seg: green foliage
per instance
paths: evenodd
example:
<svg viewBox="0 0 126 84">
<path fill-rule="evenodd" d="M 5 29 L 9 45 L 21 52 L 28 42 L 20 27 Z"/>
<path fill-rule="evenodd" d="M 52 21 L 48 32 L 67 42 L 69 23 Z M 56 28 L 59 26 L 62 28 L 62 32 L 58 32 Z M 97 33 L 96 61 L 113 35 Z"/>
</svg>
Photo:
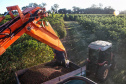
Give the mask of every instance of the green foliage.
<svg viewBox="0 0 126 84">
<path fill-rule="evenodd" d="M 69 15 L 67 14 L 65 14 L 64 20 L 67 21 L 69 21 Z"/>
<path fill-rule="evenodd" d="M 81 25 L 84 27 L 81 28 L 83 32 L 84 31 L 87 30 L 87 32 L 91 32 L 92 36 L 90 34 L 89 36 L 89 40 L 87 37 L 87 40 L 91 41 L 89 42 L 96 40 L 102 40 L 109 41 L 113 43 L 113 51 L 115 55 L 117 60 L 116 59 L 117 65 L 117 69 L 115 71 L 111 72 L 111 76 L 110 79 L 112 79 L 113 83 L 116 84 L 125 84 L 126 82 L 126 66 L 125 68 L 126 61 L 125 63 L 126 58 L 125 53 L 126 55 L 126 25 L 124 24 L 126 24 L 125 20 L 126 22 L 126 17 L 123 15 L 116 16 L 110 15 L 76 15 L 74 16 L 78 16 L 77 17 L 76 21 Z M 108 84 L 112 82 L 110 82 L 105 81 L 107 82 L 103 84 Z M 80 34 L 83 36 L 84 36 L 84 34 Z"/>
<path fill-rule="evenodd" d="M 53 28 L 57 33 L 60 38 L 64 38 L 66 35 L 66 29 L 63 27 L 65 27 L 64 22 L 62 15 L 58 14 L 54 14 L 56 15 L 53 15 L 53 17 L 49 16 L 51 17 L 48 17 L 48 20 Z"/>
<path fill-rule="evenodd" d="M 125 34 L 124 32 L 126 28 L 124 21 L 124 18 L 126 17 L 122 17 L 118 16 L 117 17 L 112 15 L 78 15 L 81 17 L 77 17 L 77 22 L 78 20 L 79 24 L 83 25 L 84 29 L 91 31 L 91 32 L 96 34 L 98 39 L 102 39 L 101 40 L 103 39 L 99 38 L 99 36 L 104 36 L 102 37 L 106 40 L 118 40 L 123 39 L 125 38 Z"/>
<path fill-rule="evenodd" d="M 52 49 L 48 46 L 35 40 L 26 40 L 24 41 L 20 43 L 20 42 L 12 47 L 9 47 L 5 53 L 0 57 L 0 83 L 13 83 L 14 81 L 14 72 L 21 69 L 33 66 L 34 65 L 41 64 L 39 63 L 44 63 L 50 61 L 53 57 L 53 53 Z"/>
<path fill-rule="evenodd" d="M 39 63 L 44 63 L 49 61 L 52 60 L 54 55 L 53 54 L 52 48 L 51 48 L 47 45 L 45 45 L 45 44 L 38 41 L 31 37 L 26 34 L 23 34 L 19 39 L 10 46 L 2 56 L 0 56 L 0 84 L 14 84 L 15 82 L 15 76 L 14 72 L 18 70 L 30 67 L 34 65 L 41 64 Z M 43 18 L 42 20 L 47 21 L 49 21 L 54 29 L 56 31 L 60 38 L 62 38 L 66 36 L 66 31 L 64 27 L 64 21 L 62 16 L 60 15 L 56 15 L 55 13 L 54 17 Z M 7 18 L 3 20 L 0 24 L 1 25 L 11 20 L 11 18 L 8 14 L 6 17 Z"/>
<path fill-rule="evenodd" d="M 98 83 L 101 84 L 125 84 L 126 82 L 126 65 L 125 67 L 126 62 L 126 58 L 125 54 L 126 50 L 126 44 L 125 46 L 126 41 L 125 38 L 126 38 L 125 34 L 126 32 L 125 28 L 120 28 L 123 27 L 125 25 L 124 20 L 120 20 L 123 19 L 124 19 L 124 17 L 120 18 L 120 16 L 115 17 L 110 15 L 105 15 L 107 16 L 101 15 L 92 15 L 92 17 L 89 15 L 83 15 L 83 16 L 87 17 L 79 22 L 71 21 L 66 21 L 65 24 L 69 29 L 68 30 L 69 34 L 69 38 L 66 38 L 65 46 L 70 49 L 67 50 L 68 56 L 68 58 L 73 62 L 81 65 L 84 66 L 83 64 L 88 55 L 87 56 L 88 49 L 87 47 L 89 44 L 90 43 L 97 40 L 103 40 L 112 42 L 113 46 L 112 45 L 112 50 L 115 56 L 116 60 L 117 68 L 113 71 L 110 70 L 110 74 L 107 80 L 102 83 Z M 93 27 L 88 24 L 90 27 L 87 27 L 90 29 L 85 29 L 85 26 L 82 26 L 87 24 L 83 24 L 84 19 L 85 20 L 90 23 L 92 23 L 88 20 L 92 19 L 95 24 L 96 23 L 96 28 L 94 29 Z M 97 16 L 101 17 L 105 17 L 103 19 L 97 20 Z M 105 19 L 110 17 L 111 18 L 106 21 Z M 78 21 L 80 16 L 83 17 L 80 15 L 78 15 Z M 95 22 L 94 22 L 93 18 L 94 19 L 97 21 Z M 114 18 L 119 20 L 117 20 L 115 21 Z M 116 25 L 119 23 L 121 25 Z M 77 24 L 80 23 L 81 23 L 81 25 Z M 94 30 L 96 31 L 92 31 L 92 29 Z M 109 23 L 110 21 L 111 23 L 111 24 Z M 121 21 L 122 23 L 119 22 Z M 123 55 L 121 54 L 124 53 Z M 108 23 L 106 22 L 108 21 Z M 91 26 L 92 28 L 90 28 Z M 90 78 L 92 78 L 91 76 Z M 102 24 L 99 24 L 100 23 Z M 111 35 L 113 36 L 110 36 Z"/>
<path fill-rule="evenodd" d="M 110 41 L 116 44 L 113 45 L 113 46 L 115 53 L 117 50 L 117 53 L 124 54 L 126 50 L 125 48 L 126 44 L 125 45 L 126 41 L 126 27 L 125 23 L 126 25 L 125 21 L 126 17 L 123 15 L 118 16 L 108 15 L 78 15 L 77 19 L 76 19 L 84 28 L 85 29 L 89 31 L 90 31 L 95 34 L 96 38 L 96 40 L 105 40 Z"/>
<path fill-rule="evenodd" d="M 0 21 L 0 25 L 1 25 L 11 20 L 11 19 L 10 15 L 5 16 L 6 20 L 5 18 L 1 23 Z"/>
</svg>

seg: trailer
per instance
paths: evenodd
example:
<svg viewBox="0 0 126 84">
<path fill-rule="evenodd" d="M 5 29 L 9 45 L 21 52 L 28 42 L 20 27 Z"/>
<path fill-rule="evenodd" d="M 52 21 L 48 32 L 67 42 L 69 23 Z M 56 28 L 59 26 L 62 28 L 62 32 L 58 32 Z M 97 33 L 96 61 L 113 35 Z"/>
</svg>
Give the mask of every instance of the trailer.
<svg viewBox="0 0 126 84">
<path fill-rule="evenodd" d="M 84 84 L 82 83 L 91 84 L 96 84 L 95 82 L 85 77 L 86 75 L 86 68 L 85 63 L 83 67 L 80 67 L 72 62 L 69 63 L 69 68 L 66 68 L 62 66 L 52 65 L 55 63 L 51 61 L 52 62 L 48 62 L 43 64 L 38 65 L 28 68 L 20 70 L 15 72 L 15 76 L 17 81 L 17 84 L 61 84 L 65 83 L 70 84 Z"/>
</svg>

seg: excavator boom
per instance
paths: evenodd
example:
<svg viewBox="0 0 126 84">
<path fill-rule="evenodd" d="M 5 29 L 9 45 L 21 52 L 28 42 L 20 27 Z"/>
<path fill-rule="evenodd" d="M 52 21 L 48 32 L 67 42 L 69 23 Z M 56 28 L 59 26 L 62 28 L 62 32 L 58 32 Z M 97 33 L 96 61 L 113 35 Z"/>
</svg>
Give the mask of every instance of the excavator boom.
<svg viewBox="0 0 126 84">
<path fill-rule="evenodd" d="M 0 26 L 0 55 L 2 55 L 9 46 L 16 41 L 19 37 L 25 33 L 42 42 L 57 50 L 62 51 L 66 52 L 65 51 L 65 49 L 60 40 L 49 23 L 50 22 L 42 21 L 38 21 L 41 19 L 47 16 L 48 16 L 46 12 L 45 8 L 35 7 L 31 8 L 27 8 L 22 12 L 17 5 L 15 6 L 7 7 L 8 12 L 10 15 L 12 19 L 13 20 L 11 20 L 4 24 Z M 18 16 L 14 17 L 14 16 L 11 11 L 13 10 L 17 10 L 19 14 Z M 0 18 L 0 22 L 1 21 L 5 18 L 4 16 Z"/>
</svg>

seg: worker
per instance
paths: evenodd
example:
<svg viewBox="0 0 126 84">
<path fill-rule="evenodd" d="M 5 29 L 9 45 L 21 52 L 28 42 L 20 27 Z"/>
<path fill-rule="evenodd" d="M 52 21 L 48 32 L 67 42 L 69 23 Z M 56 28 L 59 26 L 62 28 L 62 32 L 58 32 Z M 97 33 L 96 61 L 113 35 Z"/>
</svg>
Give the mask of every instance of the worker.
<svg viewBox="0 0 126 84">
<path fill-rule="evenodd" d="M 68 63 L 66 63 L 67 56 L 66 52 L 55 50 L 54 51 L 54 55 L 55 65 L 61 66 L 68 67 Z"/>
</svg>

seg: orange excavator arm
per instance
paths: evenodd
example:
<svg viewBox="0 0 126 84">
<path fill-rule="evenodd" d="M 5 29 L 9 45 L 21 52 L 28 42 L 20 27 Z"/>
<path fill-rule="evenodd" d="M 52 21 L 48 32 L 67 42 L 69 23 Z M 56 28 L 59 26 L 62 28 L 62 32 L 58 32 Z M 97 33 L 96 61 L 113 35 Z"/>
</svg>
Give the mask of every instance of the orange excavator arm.
<svg viewBox="0 0 126 84">
<path fill-rule="evenodd" d="M 0 26 L 0 55 L 2 55 L 9 46 L 16 41 L 19 37 L 25 33 L 42 42 L 57 50 L 62 51 L 66 52 L 65 51 L 65 49 L 63 45 L 58 37 L 49 23 L 49 22 L 42 21 L 40 22 L 39 20 L 47 16 L 47 15 L 45 8 L 36 7 L 30 8 L 25 9 L 23 12 L 21 11 L 17 5 L 15 6 L 7 7 L 8 12 L 10 15 L 12 19 L 13 20 L 9 21 L 6 23 Z M 18 16 L 14 17 L 14 16 L 11 11 L 13 10 L 17 10 L 19 14 Z M 4 18 L 4 17 L 0 20 L 2 21 Z M 47 23 L 48 25 L 44 24 Z M 44 25 L 41 25 L 42 24 Z"/>
</svg>

